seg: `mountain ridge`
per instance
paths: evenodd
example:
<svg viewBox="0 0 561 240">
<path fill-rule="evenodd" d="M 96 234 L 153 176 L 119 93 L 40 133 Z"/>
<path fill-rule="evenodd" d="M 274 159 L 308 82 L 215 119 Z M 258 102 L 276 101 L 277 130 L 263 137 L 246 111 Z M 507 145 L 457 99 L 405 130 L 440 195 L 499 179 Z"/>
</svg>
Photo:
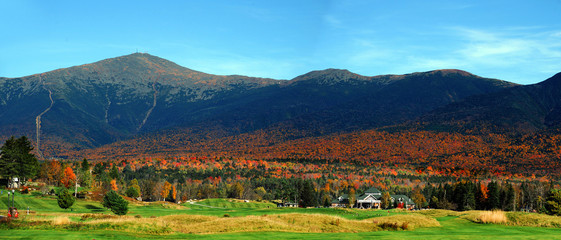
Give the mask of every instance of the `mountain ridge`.
<svg viewBox="0 0 561 240">
<path fill-rule="evenodd" d="M 225 137 L 269 129 L 291 132 L 300 132 L 292 137 L 317 136 L 339 132 L 346 132 L 398 124 L 412 120 L 439 107 L 476 95 L 492 93 L 518 85 L 506 81 L 484 78 L 457 69 L 446 69 L 400 75 L 363 76 L 346 70 L 332 69 L 313 71 L 288 80 L 279 80 L 232 75 L 223 76 L 204 73 L 180 66 L 168 60 L 147 54 L 137 53 L 19 78 L 0 78 L 0 135 L 5 136 L 22 134 L 35 137 L 39 152 L 46 151 L 46 156 L 60 156 L 61 148 L 76 150 L 92 148 L 148 134 L 169 131 L 184 131 L 194 133 L 193 142 L 198 138 Z"/>
<path fill-rule="evenodd" d="M 502 133 L 511 131 L 528 133 L 553 127 L 555 128 L 561 126 L 561 73 L 559 73 L 539 83 L 528 85 L 521 85 L 486 95 L 469 97 L 464 101 L 444 106 L 427 115 L 419 120 L 426 125 L 449 127 L 467 130 L 481 130 L 480 126 L 484 126 L 486 131 L 497 132 Z"/>
</svg>

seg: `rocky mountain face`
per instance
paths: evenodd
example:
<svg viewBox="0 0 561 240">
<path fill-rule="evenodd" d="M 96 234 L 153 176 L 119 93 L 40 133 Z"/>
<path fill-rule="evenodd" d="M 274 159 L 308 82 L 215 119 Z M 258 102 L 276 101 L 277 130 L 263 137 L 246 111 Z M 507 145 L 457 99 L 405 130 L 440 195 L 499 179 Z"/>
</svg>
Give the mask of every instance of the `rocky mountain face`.
<svg viewBox="0 0 561 240">
<path fill-rule="evenodd" d="M 374 128 L 411 121 L 438 108 L 481 94 L 497 94 L 506 89 L 519 89 L 523 87 L 505 81 L 483 78 L 458 70 L 441 70 L 403 75 L 363 76 L 344 70 L 330 69 L 308 73 L 288 81 L 238 76 L 220 76 L 203 73 L 182 67 L 170 61 L 146 54 L 137 53 L 93 63 L 20 78 L 0 78 L 0 136 L 25 135 L 34 140 L 35 146 L 47 156 L 57 156 L 60 152 L 76 149 L 92 148 L 119 141 L 144 136 L 153 136 L 179 130 L 192 132 L 193 138 L 199 137 L 210 138 L 215 132 L 222 136 L 236 135 L 263 129 L 284 128 L 310 135 L 319 136 L 332 133 Z M 557 122 L 552 114 L 548 122 Z"/>
</svg>

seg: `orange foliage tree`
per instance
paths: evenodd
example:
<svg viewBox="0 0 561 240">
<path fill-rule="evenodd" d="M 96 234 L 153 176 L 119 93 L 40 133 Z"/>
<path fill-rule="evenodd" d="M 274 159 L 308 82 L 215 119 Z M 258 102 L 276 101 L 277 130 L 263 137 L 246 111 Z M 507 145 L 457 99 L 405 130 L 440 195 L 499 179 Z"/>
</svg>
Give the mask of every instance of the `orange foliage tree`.
<svg viewBox="0 0 561 240">
<path fill-rule="evenodd" d="M 62 180 L 61 178 L 61 183 L 67 188 L 74 184 L 76 180 L 76 176 L 73 172 L 73 171 L 71 167 L 66 167 L 64 171 L 64 174 Z"/>
<path fill-rule="evenodd" d="M 42 165 L 41 172 L 41 177 L 45 179 L 48 184 L 53 184 L 57 182 L 61 179 L 63 178 L 63 174 L 62 165 L 56 160 L 53 160 L 46 162 Z"/>
<path fill-rule="evenodd" d="M 177 193 L 176 188 L 176 186 L 174 185 L 172 185 L 172 191 L 171 189 L 172 199 L 175 200 L 176 200 Z"/>
</svg>

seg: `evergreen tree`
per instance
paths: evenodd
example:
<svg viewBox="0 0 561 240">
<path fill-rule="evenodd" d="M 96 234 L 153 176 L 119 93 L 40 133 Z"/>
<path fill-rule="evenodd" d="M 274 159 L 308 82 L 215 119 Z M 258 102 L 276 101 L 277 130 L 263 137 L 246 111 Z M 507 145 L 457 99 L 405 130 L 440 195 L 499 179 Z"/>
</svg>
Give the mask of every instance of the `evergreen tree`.
<svg viewBox="0 0 561 240">
<path fill-rule="evenodd" d="M 475 184 L 474 184 L 470 181 L 469 181 L 465 183 L 465 188 L 466 190 L 463 205 L 463 209 L 466 210 L 473 210 L 476 208 L 475 193 Z"/>
<path fill-rule="evenodd" d="M 112 212 L 118 215 L 125 215 L 128 211 L 128 201 L 127 201 L 114 191 L 112 190 L 106 193 L 103 199 L 102 204 L 104 207 L 111 209 Z"/>
<path fill-rule="evenodd" d="M 525 182 L 523 183 L 522 183 L 520 187 L 521 189 L 520 203 L 519 204 L 522 208 L 526 209 L 530 207 L 531 205 L 532 200 L 531 198 L 528 184 Z"/>
<path fill-rule="evenodd" d="M 127 197 L 134 198 L 136 198 L 140 196 L 140 191 L 136 188 L 134 186 L 130 186 L 126 191 L 125 193 Z"/>
<path fill-rule="evenodd" d="M 453 186 L 452 186 L 447 183 L 446 182 L 443 188 L 443 197 L 438 199 L 444 199 L 448 202 L 453 202 L 454 193 L 454 189 Z"/>
<path fill-rule="evenodd" d="M 128 163 L 123 169 L 121 174 L 122 178 L 123 179 L 128 181 L 132 179 L 133 177 L 134 172 L 133 172 L 131 167 Z"/>
<path fill-rule="evenodd" d="M 31 152 L 33 149 L 29 140 L 24 136 L 17 138 L 12 137 L 8 139 L 0 149 L 0 175 L 7 177 L 11 180 L 16 176 L 20 182 L 25 183 L 28 179 L 36 176 L 39 169 L 39 165 L 35 156 Z"/>
<path fill-rule="evenodd" d="M 515 210 L 515 194 L 513 186 L 509 183 L 506 188 L 504 196 L 503 209 L 507 211 L 511 211 Z"/>
<path fill-rule="evenodd" d="M 460 182 L 456 184 L 453 193 L 453 204 L 454 202 L 457 206 L 459 211 L 463 211 L 465 210 L 466 198 L 467 190 L 465 184 L 464 184 Z"/>
<path fill-rule="evenodd" d="M 63 188 L 59 193 L 57 199 L 58 206 L 64 209 L 70 208 L 74 203 L 75 201 L 75 199 L 69 191 L 65 188 Z"/>
<path fill-rule="evenodd" d="M 327 207 L 331 206 L 331 196 L 330 198 L 329 193 L 323 190 L 321 190 L 320 195 L 320 202 L 323 207 Z"/>
<path fill-rule="evenodd" d="M 436 191 L 435 190 L 435 195 L 438 200 L 440 201 L 444 199 L 444 188 L 442 184 L 440 183 Z"/>
<path fill-rule="evenodd" d="M 429 207 L 434 209 L 438 208 L 439 204 L 439 198 L 438 200 L 437 196 L 432 196 L 429 204 Z"/>
<path fill-rule="evenodd" d="M 119 172 L 116 166 L 114 164 L 113 167 L 111 169 L 109 173 L 109 177 L 113 179 L 115 179 L 119 178 Z"/>
<path fill-rule="evenodd" d="M 90 187 L 92 183 L 92 176 L 90 170 L 90 165 L 86 158 L 84 158 L 80 165 L 80 167 L 78 170 L 78 181 L 81 187 Z"/>
<path fill-rule="evenodd" d="M 98 176 L 102 174 L 105 170 L 106 169 L 105 164 L 105 162 L 101 162 L 103 163 L 99 163 L 94 166 L 93 170 L 93 174 L 97 175 Z"/>
<path fill-rule="evenodd" d="M 90 165 L 86 158 L 84 158 L 81 164 L 81 170 L 84 171 L 88 171 L 89 173 Z"/>
<path fill-rule="evenodd" d="M 305 180 L 304 182 L 301 196 L 302 204 L 305 207 L 312 207 L 317 205 L 317 200 L 315 191 L 312 183 L 311 180 Z"/>
<path fill-rule="evenodd" d="M 504 210 L 506 206 L 505 207 L 506 198 L 506 194 L 505 183 L 504 183 L 500 186 L 499 187 L 499 207 L 498 209 Z"/>
<path fill-rule="evenodd" d="M 498 184 L 494 181 L 493 181 L 488 184 L 488 204 L 487 209 L 501 209 L 500 202 L 500 195 L 499 188 Z"/>
<path fill-rule="evenodd" d="M 482 210 L 486 209 L 487 201 L 486 197 L 487 197 L 486 187 L 479 182 L 475 185 L 475 205 L 477 210 Z"/>
</svg>

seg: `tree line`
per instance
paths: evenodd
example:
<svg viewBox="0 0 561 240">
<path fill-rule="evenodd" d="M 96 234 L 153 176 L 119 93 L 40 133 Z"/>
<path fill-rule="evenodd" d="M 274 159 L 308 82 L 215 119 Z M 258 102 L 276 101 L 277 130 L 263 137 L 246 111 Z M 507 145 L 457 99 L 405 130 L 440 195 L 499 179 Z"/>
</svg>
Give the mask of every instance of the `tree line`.
<svg viewBox="0 0 561 240">
<path fill-rule="evenodd" d="M 85 189 L 81 196 L 93 192 L 105 194 L 110 192 L 145 201 L 164 201 L 183 202 L 193 199 L 216 198 L 234 198 L 256 200 L 274 200 L 297 203 L 301 206 L 329 206 L 332 200 L 345 193 L 357 197 L 372 185 L 389 194 L 402 194 L 411 197 L 419 208 L 426 207 L 457 210 L 488 209 L 519 210 L 555 213 L 555 202 L 559 192 L 551 181 L 546 181 L 488 180 L 452 177 L 441 174 L 425 174 L 434 171 L 429 168 L 408 172 L 399 170 L 374 167 L 370 164 L 354 164 L 349 161 L 300 159 L 280 159 L 272 161 L 223 159 L 156 159 L 141 163 L 132 161 L 109 161 L 92 164 L 87 160 L 62 162 L 55 160 L 46 160 L 39 165 L 36 158 L 31 154 L 32 146 L 25 137 L 17 138 L 11 137 L 0 149 L 0 164 L 2 176 L 11 178 L 18 177 L 24 182 L 28 179 L 37 177 L 47 184 L 63 187 L 67 190 L 78 184 Z"/>
<path fill-rule="evenodd" d="M 101 162 L 92 166 L 85 158 L 79 165 L 77 181 L 91 181 L 85 185 L 103 192 L 114 191 L 120 194 L 145 201 L 159 201 L 182 202 L 195 199 L 218 198 L 233 198 L 253 200 L 265 200 L 297 203 L 300 206 L 309 207 L 330 206 L 332 200 L 344 194 L 349 194 L 351 202 L 371 186 L 350 184 L 344 181 L 338 181 L 335 176 L 325 175 L 317 178 L 295 177 L 286 178 L 268 177 L 263 174 L 259 177 L 248 178 L 235 174 L 223 174 L 230 177 L 222 178 L 220 172 L 211 175 L 203 169 L 187 171 L 183 171 L 178 168 L 161 169 L 153 165 L 146 165 L 134 170 L 128 165 L 117 167 L 124 162 Z M 433 208 L 463 211 L 468 210 L 483 210 L 500 209 L 508 211 L 529 211 L 553 213 L 555 206 L 551 202 L 556 189 L 551 182 L 528 181 L 518 182 L 509 181 L 460 179 L 456 181 L 426 182 L 412 177 L 418 184 L 415 188 L 412 184 L 400 185 L 385 179 L 383 191 L 385 195 L 402 194 L 410 197 L 416 204 L 417 208 Z M 52 166 L 53 162 L 44 164 L 44 166 Z M 391 207 L 387 202 L 382 206 Z M 61 186 L 67 181 L 60 181 Z"/>
</svg>

